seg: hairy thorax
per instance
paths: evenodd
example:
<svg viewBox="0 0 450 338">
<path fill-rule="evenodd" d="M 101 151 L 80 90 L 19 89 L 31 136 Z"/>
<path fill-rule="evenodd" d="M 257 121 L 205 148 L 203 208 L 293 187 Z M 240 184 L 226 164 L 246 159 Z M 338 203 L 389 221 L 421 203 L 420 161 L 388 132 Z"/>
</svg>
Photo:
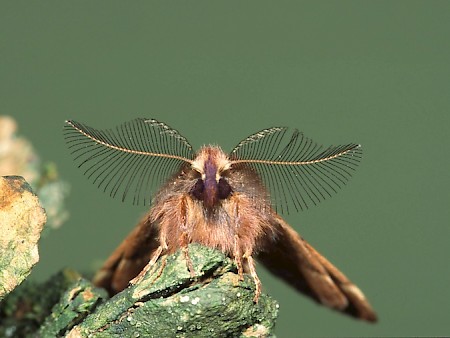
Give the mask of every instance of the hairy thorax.
<svg viewBox="0 0 450 338">
<path fill-rule="evenodd" d="M 270 226 L 268 214 L 257 209 L 248 197 L 236 193 L 212 210 L 205 210 L 200 202 L 185 194 L 173 195 L 155 205 L 151 217 L 159 226 L 160 240 L 162 244 L 166 243 L 168 252 L 173 252 L 182 244 L 197 243 L 216 248 L 233 257 L 237 255 L 246 253 L 251 254 L 258 249 L 259 240 L 264 233 L 270 232 Z M 179 227 L 172 227 L 174 222 L 180 225 Z M 185 241 L 188 243 L 179 243 Z"/>
<path fill-rule="evenodd" d="M 245 254 L 249 255 L 258 250 L 259 241 L 262 236 L 271 232 L 270 220 L 273 215 L 268 196 L 257 175 L 250 169 L 233 170 L 226 156 L 219 147 L 204 147 L 200 151 L 193 166 L 184 168 L 174 179 L 160 190 L 155 199 L 150 216 L 151 222 L 158 225 L 161 245 L 166 247 L 167 252 L 173 252 L 181 246 L 194 242 L 218 249 L 234 258 Z M 213 190 L 216 195 L 210 198 L 208 188 L 208 179 L 212 177 Z"/>
</svg>

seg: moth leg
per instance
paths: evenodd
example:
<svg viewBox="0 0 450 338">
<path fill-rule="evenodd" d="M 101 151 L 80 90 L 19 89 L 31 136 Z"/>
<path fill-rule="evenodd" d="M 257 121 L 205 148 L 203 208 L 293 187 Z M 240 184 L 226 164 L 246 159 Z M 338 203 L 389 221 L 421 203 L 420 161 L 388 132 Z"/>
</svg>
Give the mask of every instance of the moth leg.
<svg viewBox="0 0 450 338">
<path fill-rule="evenodd" d="M 180 239 L 180 246 L 183 253 L 186 261 L 187 267 L 190 273 L 190 276 L 193 277 L 195 276 L 195 269 L 194 269 L 192 261 L 189 254 L 188 247 L 188 234 L 185 232 L 183 232 Z"/>
<path fill-rule="evenodd" d="M 167 260 L 167 258 L 165 255 L 162 259 L 161 264 L 161 266 L 158 272 L 158 273 L 152 283 L 158 279 L 162 274 L 165 268 Z"/>
<path fill-rule="evenodd" d="M 256 272 L 255 262 L 250 252 L 246 252 L 243 257 L 247 260 L 249 272 L 255 284 L 255 295 L 253 299 L 254 302 L 257 303 L 261 294 L 262 285 L 260 280 Z"/>
<path fill-rule="evenodd" d="M 129 284 L 132 285 L 133 285 L 140 281 L 143 277 L 153 266 L 154 265 L 161 254 L 163 249 L 162 250 L 162 246 L 159 246 L 155 251 L 150 260 L 137 276 L 130 280 Z"/>
<path fill-rule="evenodd" d="M 188 250 L 189 238 L 187 230 L 187 199 L 184 195 L 181 200 L 180 206 L 181 216 L 181 229 L 183 230 L 179 240 L 179 244 L 182 251 L 191 277 L 195 277 L 195 272 L 191 258 L 190 258 Z"/>
<path fill-rule="evenodd" d="M 234 257 L 234 261 L 237 267 L 238 271 L 239 278 L 242 282 L 244 278 L 244 273 L 242 261 L 241 253 L 239 245 L 239 238 L 237 234 L 235 234 L 234 239 L 234 254 L 233 252 Z"/>
<path fill-rule="evenodd" d="M 236 232 L 234 236 L 234 246 L 233 251 L 234 261 L 236 265 L 238 270 L 239 280 L 243 281 L 244 279 L 244 270 L 242 260 L 243 258 L 241 252 L 241 248 L 239 244 L 239 237 L 237 228 L 238 228 L 240 224 L 239 205 L 240 204 L 236 203 L 234 205 L 234 215 L 233 215 L 235 230 Z"/>
<path fill-rule="evenodd" d="M 158 247 L 152 255 L 149 262 L 141 271 L 138 275 L 131 280 L 129 281 L 130 285 L 133 285 L 140 281 L 143 277 L 154 265 L 161 255 L 163 251 L 163 250 L 167 250 L 168 247 L 164 236 L 163 237 L 162 235 L 160 240 L 162 244 Z M 165 266 L 165 260 L 162 265 L 162 269 L 160 273 L 158 274 L 157 278 L 161 275 L 162 271 Z"/>
</svg>

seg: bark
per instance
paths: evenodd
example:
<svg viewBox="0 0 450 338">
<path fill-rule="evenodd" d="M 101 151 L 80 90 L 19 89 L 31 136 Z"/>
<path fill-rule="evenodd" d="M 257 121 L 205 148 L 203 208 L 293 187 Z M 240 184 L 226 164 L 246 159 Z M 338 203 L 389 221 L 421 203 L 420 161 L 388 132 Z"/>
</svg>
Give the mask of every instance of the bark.
<svg viewBox="0 0 450 338">
<path fill-rule="evenodd" d="M 39 258 L 38 248 L 37 244 L 44 225 L 46 221 L 45 213 L 39 202 L 38 198 L 32 191 L 29 185 L 22 177 L 14 176 L 8 176 L 6 177 L 0 177 L 0 300 L 24 280 L 30 273 L 33 266 L 38 262 Z"/>
<path fill-rule="evenodd" d="M 253 300 L 255 290 L 253 280 L 247 276 L 241 282 L 231 260 L 218 251 L 210 248 L 194 244 L 188 247 L 196 275 L 191 277 L 186 265 L 183 253 L 178 252 L 168 257 L 164 256 L 136 283 L 98 307 L 95 312 L 85 318 L 83 322 L 76 326 L 68 333 L 68 337 L 148 337 L 273 337 L 273 330 L 278 310 L 278 304 L 268 296 L 263 294 L 256 305 Z"/>
</svg>

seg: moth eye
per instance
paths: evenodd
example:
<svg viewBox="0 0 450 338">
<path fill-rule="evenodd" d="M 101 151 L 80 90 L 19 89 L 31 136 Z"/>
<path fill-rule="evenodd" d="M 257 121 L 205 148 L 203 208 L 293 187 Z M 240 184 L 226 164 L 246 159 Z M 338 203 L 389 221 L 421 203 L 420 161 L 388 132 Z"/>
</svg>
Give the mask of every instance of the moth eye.
<svg viewBox="0 0 450 338">
<path fill-rule="evenodd" d="M 199 200 L 203 200 L 204 184 L 202 179 L 198 179 L 194 185 L 191 189 L 190 193 L 196 198 Z"/>
<path fill-rule="evenodd" d="M 192 174 L 194 178 L 199 179 L 200 179 L 202 175 L 201 174 L 201 173 L 196 170 L 192 170 Z"/>
<path fill-rule="evenodd" d="M 220 178 L 218 184 L 218 195 L 219 199 L 225 199 L 229 197 L 232 191 L 232 189 L 230 185 L 224 178 Z"/>
</svg>

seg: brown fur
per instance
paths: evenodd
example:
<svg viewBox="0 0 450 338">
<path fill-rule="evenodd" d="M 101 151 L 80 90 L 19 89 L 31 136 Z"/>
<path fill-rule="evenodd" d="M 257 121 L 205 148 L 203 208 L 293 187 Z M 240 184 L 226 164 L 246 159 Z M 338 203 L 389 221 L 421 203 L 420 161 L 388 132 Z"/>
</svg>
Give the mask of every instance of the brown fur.
<svg viewBox="0 0 450 338">
<path fill-rule="evenodd" d="M 140 272 L 149 261 L 153 263 L 158 259 L 160 254 L 172 253 L 181 248 L 185 250 L 188 258 L 187 245 L 191 243 L 198 243 L 220 250 L 235 260 L 240 274 L 248 273 L 254 278 L 256 286 L 255 302 L 258 300 L 261 288 L 252 257 L 256 257 L 273 272 L 297 289 L 325 305 L 356 317 L 370 321 L 376 321 L 376 316 L 361 291 L 338 270 L 307 243 L 271 208 L 267 192 L 255 172 L 242 164 L 234 165 L 219 147 L 202 147 L 193 162 L 186 166 L 160 189 L 156 196 L 149 214 L 145 217 L 109 258 L 95 280 L 96 284 L 105 287 L 113 293 L 120 291 Z M 216 170 L 217 180 L 224 177 L 232 188 L 232 194 L 224 199 L 215 201 L 212 207 L 203 201 L 193 198 L 190 192 L 198 180 L 205 177 L 204 167 L 208 161 Z"/>
</svg>

